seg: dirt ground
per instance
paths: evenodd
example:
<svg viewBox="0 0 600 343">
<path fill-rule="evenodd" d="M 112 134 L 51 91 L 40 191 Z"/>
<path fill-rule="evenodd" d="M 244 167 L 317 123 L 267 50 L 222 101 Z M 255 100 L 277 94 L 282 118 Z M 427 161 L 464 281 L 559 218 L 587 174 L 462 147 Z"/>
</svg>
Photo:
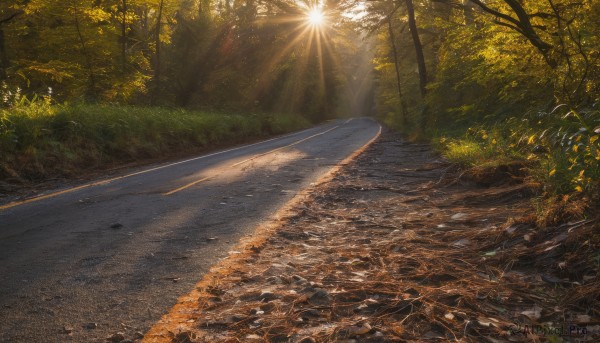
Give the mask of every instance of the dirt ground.
<svg viewBox="0 0 600 343">
<path fill-rule="evenodd" d="M 145 336 L 144 342 L 360 342 L 449 341 L 473 342 L 570 341 L 600 341 L 600 243 L 597 220 L 578 220 L 543 228 L 535 227 L 535 212 L 531 199 L 536 189 L 512 172 L 496 173 L 485 187 L 466 177 L 464 173 L 434 155 L 429 146 L 405 143 L 396 135 L 384 132 L 381 138 L 328 182 L 317 187 L 267 234 L 230 252 L 230 257 L 214 267 L 191 294 L 186 297 Z"/>
</svg>

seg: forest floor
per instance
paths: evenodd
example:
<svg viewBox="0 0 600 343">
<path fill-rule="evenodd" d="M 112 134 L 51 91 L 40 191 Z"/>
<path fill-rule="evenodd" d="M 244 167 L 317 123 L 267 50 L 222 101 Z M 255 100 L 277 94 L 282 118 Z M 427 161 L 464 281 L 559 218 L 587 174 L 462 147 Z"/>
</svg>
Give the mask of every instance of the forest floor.
<svg viewBox="0 0 600 343">
<path fill-rule="evenodd" d="M 393 133 L 387 132 L 361 155 L 296 203 L 284 217 L 250 242 L 245 242 L 211 270 L 190 295 L 184 297 L 144 338 L 143 342 L 394 342 L 418 340 L 479 342 L 562 341 L 600 341 L 600 244 L 597 219 L 572 221 L 541 229 L 535 225 L 536 214 L 531 200 L 536 191 L 535 186 L 507 172 L 491 174 L 486 187 L 464 177 L 464 173 L 435 155 L 428 145 L 409 144 Z"/>
</svg>

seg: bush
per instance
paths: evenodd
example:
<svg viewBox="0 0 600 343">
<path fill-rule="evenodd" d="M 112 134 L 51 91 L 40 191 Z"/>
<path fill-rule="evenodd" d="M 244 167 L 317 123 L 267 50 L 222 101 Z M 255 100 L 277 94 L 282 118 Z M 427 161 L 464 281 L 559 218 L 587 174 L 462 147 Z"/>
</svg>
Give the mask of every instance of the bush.
<svg viewBox="0 0 600 343">
<path fill-rule="evenodd" d="M 589 194 L 598 200 L 600 187 L 600 110 L 593 108 L 578 111 L 570 110 L 565 106 L 561 106 L 550 112 L 541 112 L 522 118 L 514 117 L 488 128 L 483 126 L 468 129 L 466 134 L 459 136 L 443 133 L 434 140 L 444 156 L 450 160 L 469 167 L 492 163 L 498 165 L 513 160 L 529 160 L 528 165 L 536 166 L 531 170 L 531 175 L 538 181 L 545 186 L 546 194 L 550 196 L 576 192 Z"/>
</svg>

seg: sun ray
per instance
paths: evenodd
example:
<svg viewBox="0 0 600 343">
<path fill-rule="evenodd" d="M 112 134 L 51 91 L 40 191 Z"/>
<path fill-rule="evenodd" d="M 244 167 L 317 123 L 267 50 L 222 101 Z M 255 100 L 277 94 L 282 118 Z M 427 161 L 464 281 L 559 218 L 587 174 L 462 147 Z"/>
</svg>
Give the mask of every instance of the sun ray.
<svg viewBox="0 0 600 343">
<path fill-rule="evenodd" d="M 329 72 L 339 67 L 339 56 L 336 56 L 335 47 L 331 39 L 338 30 L 338 25 L 330 21 L 333 16 L 340 14 L 331 9 L 327 9 L 322 1 L 316 0 L 298 0 L 295 5 L 284 10 L 285 14 L 280 14 L 270 18 L 266 17 L 262 25 L 282 25 L 288 33 L 279 38 L 285 42 L 282 47 L 272 53 L 262 66 L 264 72 L 258 79 L 251 96 L 255 99 L 262 99 L 283 73 L 287 74 L 285 83 L 278 83 L 281 88 L 281 98 L 276 101 L 281 110 L 295 111 L 306 105 L 303 101 L 308 93 L 319 97 L 319 102 L 325 100 L 330 90 L 328 84 L 328 78 L 332 77 Z M 288 57 L 294 62 L 282 68 L 276 67 Z M 315 87 L 314 91 L 309 87 Z"/>
<path fill-rule="evenodd" d="M 307 19 L 310 25 L 317 27 L 318 27 L 324 24 L 325 20 L 325 16 L 322 10 L 316 7 L 309 11 L 307 15 Z"/>
</svg>

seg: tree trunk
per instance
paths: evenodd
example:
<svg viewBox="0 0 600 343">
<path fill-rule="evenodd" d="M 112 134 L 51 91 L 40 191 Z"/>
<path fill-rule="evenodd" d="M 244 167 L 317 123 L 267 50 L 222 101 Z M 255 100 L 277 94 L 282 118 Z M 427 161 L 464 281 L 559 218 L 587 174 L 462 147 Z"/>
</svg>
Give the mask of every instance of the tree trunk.
<svg viewBox="0 0 600 343">
<path fill-rule="evenodd" d="M 407 9 L 408 19 L 409 28 L 413 39 L 417 61 L 419 73 L 419 82 L 421 94 L 424 97 L 426 94 L 427 76 L 427 72 L 424 54 L 422 44 L 419 36 L 418 31 L 415 15 L 414 5 L 412 0 L 405 0 L 406 5 Z"/>
<path fill-rule="evenodd" d="M 85 59 L 87 70 L 88 68 L 89 78 L 90 84 L 88 90 L 88 96 L 94 99 L 96 98 L 95 89 L 96 91 L 96 79 L 95 74 L 89 53 L 87 49 L 86 42 L 81 31 L 80 25 L 78 17 L 78 11 L 79 10 L 75 9 L 75 23 L 76 31 L 78 35 L 80 45 L 82 53 Z"/>
<path fill-rule="evenodd" d="M 128 7 L 127 0 L 122 0 L 122 9 L 121 32 L 121 70 L 124 74 L 126 70 L 127 58 L 127 49 L 128 45 L 127 32 L 127 13 Z"/>
<path fill-rule="evenodd" d="M 392 16 L 388 16 L 388 28 L 391 46 L 394 59 L 394 63 L 396 75 L 397 86 L 398 94 L 401 106 L 402 116 L 402 120 L 403 124 L 407 124 L 408 116 L 407 105 L 403 95 L 400 76 L 399 61 L 397 52 L 397 48 L 394 35 L 392 23 Z"/>
<path fill-rule="evenodd" d="M 9 22 L 18 16 L 24 13 L 23 9 L 12 13 L 0 19 L 0 80 L 4 80 L 8 77 L 6 71 L 10 65 L 10 62 L 6 48 L 6 44 L 3 27 L 4 24 Z"/>
<path fill-rule="evenodd" d="M 464 0 L 463 3 L 463 13 L 466 25 L 472 25 L 474 22 L 474 17 L 472 4 L 470 0 Z"/>
<path fill-rule="evenodd" d="M 4 33 L 2 26 L 0 24 L 0 81 L 6 79 L 7 77 L 6 69 L 9 67 L 9 61 L 8 56 L 6 50 L 5 42 Z"/>
<path fill-rule="evenodd" d="M 155 57 L 154 80 L 154 88 L 153 95 L 151 98 L 151 104 L 155 105 L 160 95 L 161 83 L 161 60 L 160 56 L 161 46 L 160 36 L 161 32 L 162 19 L 164 4 L 164 0 L 161 0 L 159 6 L 157 18 L 156 28 L 155 35 Z"/>
</svg>

